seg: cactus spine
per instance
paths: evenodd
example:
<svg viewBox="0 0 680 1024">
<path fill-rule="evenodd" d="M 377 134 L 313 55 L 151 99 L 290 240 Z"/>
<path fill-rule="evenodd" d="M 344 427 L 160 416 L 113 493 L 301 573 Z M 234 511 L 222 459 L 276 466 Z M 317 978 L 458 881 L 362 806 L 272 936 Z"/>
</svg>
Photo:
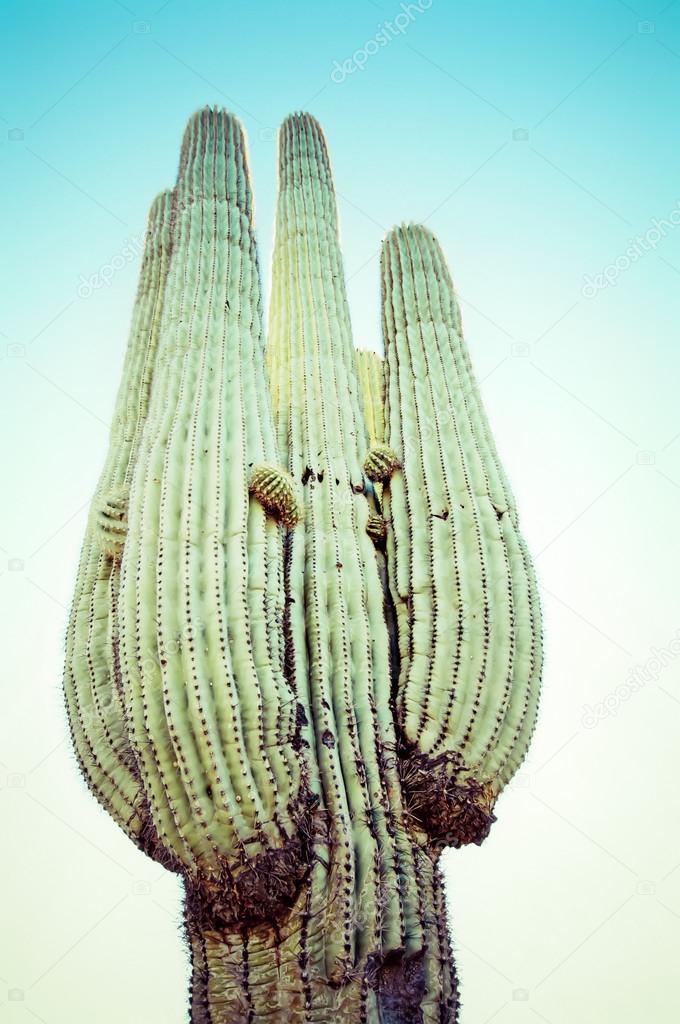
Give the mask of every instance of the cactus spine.
<svg viewBox="0 0 680 1024">
<path fill-rule="evenodd" d="M 269 333 L 265 347 L 251 195 L 244 136 L 234 116 L 207 108 L 191 118 L 183 141 L 177 185 L 152 206 L 138 296 L 105 467 L 93 500 L 67 639 L 65 693 L 74 746 L 90 789 L 141 849 L 184 879 L 187 941 L 193 965 L 189 1013 L 194 1024 L 245 1022 L 438 1024 L 457 1021 L 458 1001 L 437 858 L 443 845 L 482 840 L 491 823 L 493 802 L 525 753 L 534 721 L 541 661 L 540 622 L 535 583 L 514 506 L 474 384 L 450 277 L 435 239 L 422 228 L 398 228 L 385 242 L 382 262 L 385 359 L 353 348 L 339 244 L 334 184 L 326 143 L 318 123 L 306 113 L 287 118 L 280 133 L 279 182 Z"/>
</svg>

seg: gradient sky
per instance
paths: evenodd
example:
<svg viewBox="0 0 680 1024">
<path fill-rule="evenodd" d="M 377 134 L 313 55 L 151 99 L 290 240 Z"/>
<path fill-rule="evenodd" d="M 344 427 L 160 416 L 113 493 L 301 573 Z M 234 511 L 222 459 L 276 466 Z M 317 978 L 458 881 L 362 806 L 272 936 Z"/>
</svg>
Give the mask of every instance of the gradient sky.
<svg viewBox="0 0 680 1024">
<path fill-rule="evenodd" d="M 310 109 L 328 135 L 338 188 L 343 246 L 356 342 L 380 350 L 378 252 L 384 231 L 401 220 L 425 220 L 443 242 L 460 294 L 466 333 L 499 446 L 513 483 L 542 587 L 547 636 L 546 686 L 536 739 L 526 766 L 499 804 L 498 821 L 486 845 L 446 856 L 454 939 L 463 985 L 463 1024 L 675 1023 L 680 1014 L 676 956 L 680 934 L 680 830 L 677 793 L 680 657 L 669 645 L 679 636 L 680 425 L 678 420 L 680 225 L 680 2 L 435 0 L 412 6 L 402 34 L 388 27 L 408 6 L 387 0 L 311 3 L 100 0 L 96 3 L 6 1 L 1 10 L 0 187 L 4 249 L 0 310 L 0 407 L 5 498 L 0 513 L 0 601 L 6 630 L 0 734 L 0 804 L 9 835 L 3 842 L 6 936 L 0 955 L 0 1021 L 10 1024 L 182 1020 L 186 974 L 179 938 L 179 896 L 175 881 L 135 851 L 84 790 L 67 741 L 59 687 L 65 621 L 89 500 L 101 466 L 135 290 L 146 212 L 155 193 L 173 183 L 184 122 L 203 103 L 223 103 L 242 117 L 250 142 L 262 270 L 267 288 L 275 198 L 276 128 L 290 110 Z"/>
</svg>

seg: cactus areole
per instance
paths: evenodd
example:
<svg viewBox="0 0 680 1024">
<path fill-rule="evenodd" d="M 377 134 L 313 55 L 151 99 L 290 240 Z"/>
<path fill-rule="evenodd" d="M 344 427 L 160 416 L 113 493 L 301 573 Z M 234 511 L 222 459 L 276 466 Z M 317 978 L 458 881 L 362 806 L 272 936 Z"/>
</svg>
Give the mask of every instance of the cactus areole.
<svg viewBox="0 0 680 1024">
<path fill-rule="evenodd" d="M 439 854 L 444 847 L 481 842 L 488 833 L 497 797 L 525 755 L 535 722 L 542 658 L 540 613 L 533 570 L 463 341 L 459 308 L 443 253 L 429 229 L 401 226 L 386 236 L 381 259 L 384 358 L 353 346 L 340 249 L 333 179 L 325 139 L 317 122 L 306 113 L 290 116 L 279 133 L 279 187 L 268 332 L 264 338 L 260 281 L 245 137 L 236 118 L 208 107 L 190 119 L 182 146 L 177 184 L 152 203 L 130 336 L 105 464 L 93 499 L 69 623 L 64 687 L 72 738 L 82 773 L 95 796 L 137 847 L 183 879 L 187 943 L 192 965 L 189 1017 L 194 1024 L 333 1024 L 439 1024 L 458 1021 L 458 986 L 451 957 Z"/>
</svg>

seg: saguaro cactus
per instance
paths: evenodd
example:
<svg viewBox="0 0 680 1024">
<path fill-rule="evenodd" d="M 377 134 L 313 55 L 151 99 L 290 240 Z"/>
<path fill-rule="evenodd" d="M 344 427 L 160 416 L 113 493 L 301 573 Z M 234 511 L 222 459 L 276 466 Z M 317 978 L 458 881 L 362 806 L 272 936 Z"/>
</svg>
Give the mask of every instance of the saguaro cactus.
<svg viewBox="0 0 680 1024">
<path fill-rule="evenodd" d="M 541 667 L 540 616 L 533 573 L 462 340 L 459 309 L 443 255 L 431 233 L 420 227 L 397 228 L 383 243 L 382 276 L 385 359 L 353 348 L 340 251 L 332 171 L 322 130 L 306 113 L 287 118 L 280 133 L 279 188 L 268 339 L 264 342 L 251 193 L 243 133 L 234 116 L 207 108 L 191 118 L 183 141 L 177 185 L 152 206 L 137 300 L 105 467 L 93 500 L 68 631 L 65 691 L 73 744 L 91 791 L 141 850 L 181 876 L 186 891 L 185 922 L 192 967 L 190 1018 L 196 1024 L 268 1021 L 441 1024 L 458 1018 L 458 987 L 451 959 L 438 855 L 444 846 L 483 841 L 497 796 L 523 758 L 533 729 Z"/>
</svg>

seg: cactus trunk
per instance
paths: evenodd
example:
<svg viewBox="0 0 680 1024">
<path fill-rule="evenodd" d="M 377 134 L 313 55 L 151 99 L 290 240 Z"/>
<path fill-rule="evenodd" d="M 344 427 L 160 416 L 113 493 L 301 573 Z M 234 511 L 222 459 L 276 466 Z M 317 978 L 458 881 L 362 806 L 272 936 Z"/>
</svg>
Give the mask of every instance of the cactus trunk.
<svg viewBox="0 0 680 1024">
<path fill-rule="evenodd" d="M 191 963 L 190 1014 L 191 1024 L 249 1024 L 262 1021 L 271 1024 L 420 1024 L 453 1024 L 457 1020 L 458 990 L 450 952 L 442 880 L 430 863 L 419 879 L 424 888 L 421 897 L 422 912 L 427 915 L 431 930 L 429 945 L 417 956 L 406 958 L 398 955 L 375 964 L 367 979 L 359 971 L 339 985 L 332 983 L 327 976 L 311 968 L 309 954 L 310 928 L 305 914 L 309 892 L 303 891 L 283 927 L 220 931 L 200 923 L 187 908 L 185 912 L 185 935 Z"/>
<path fill-rule="evenodd" d="M 385 358 L 354 349 L 344 281 L 333 179 L 326 141 L 318 123 L 306 113 L 290 116 L 282 126 L 269 333 L 265 343 L 245 136 L 237 120 L 225 111 L 204 109 L 186 127 L 176 186 L 152 206 L 140 284 L 107 459 L 93 500 L 68 632 L 64 688 L 74 746 L 89 787 L 141 850 L 181 876 L 185 891 L 185 932 L 192 968 L 190 1014 L 193 1024 L 453 1024 L 459 1015 L 439 859 L 442 847 L 485 838 L 497 796 L 523 758 L 533 728 L 541 666 L 540 618 L 535 581 L 511 496 L 474 383 L 450 276 L 436 240 L 422 228 L 399 228 L 385 240 L 382 263 Z"/>
</svg>

